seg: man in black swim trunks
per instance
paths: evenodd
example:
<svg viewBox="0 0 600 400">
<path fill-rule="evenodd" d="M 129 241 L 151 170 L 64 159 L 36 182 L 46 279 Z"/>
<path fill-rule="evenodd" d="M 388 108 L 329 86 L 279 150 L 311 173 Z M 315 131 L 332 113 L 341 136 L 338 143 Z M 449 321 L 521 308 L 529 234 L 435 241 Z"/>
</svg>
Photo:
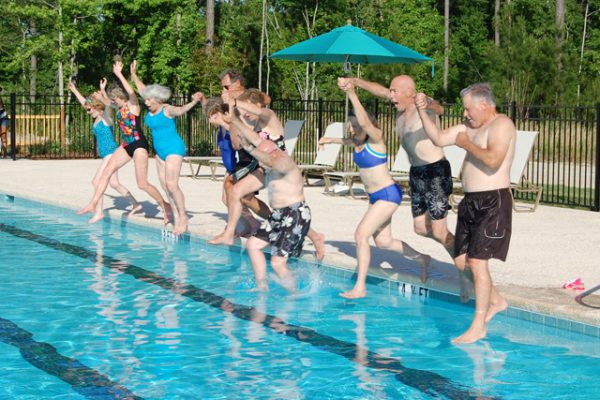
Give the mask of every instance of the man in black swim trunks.
<svg viewBox="0 0 600 400">
<path fill-rule="evenodd" d="M 486 337 L 486 325 L 497 313 L 507 308 L 508 304 L 493 285 L 488 266 L 489 259 L 494 258 L 505 261 L 511 236 L 512 207 L 512 199 L 510 191 L 510 170 L 514 156 L 516 129 L 510 118 L 496 111 L 495 97 L 488 83 L 478 83 L 461 90 L 461 96 L 463 100 L 465 122 L 442 131 L 428 118 L 425 110 L 427 103 L 427 97 L 421 93 L 416 96 L 416 104 L 426 132 L 433 142 L 439 146 L 456 145 L 466 150 L 467 154 L 463 166 L 462 176 L 465 195 L 459 206 L 457 225 L 455 235 L 455 264 L 464 275 L 469 269 L 475 288 L 475 315 L 469 329 L 460 336 L 454 339 L 452 343 L 472 343 Z"/>
</svg>

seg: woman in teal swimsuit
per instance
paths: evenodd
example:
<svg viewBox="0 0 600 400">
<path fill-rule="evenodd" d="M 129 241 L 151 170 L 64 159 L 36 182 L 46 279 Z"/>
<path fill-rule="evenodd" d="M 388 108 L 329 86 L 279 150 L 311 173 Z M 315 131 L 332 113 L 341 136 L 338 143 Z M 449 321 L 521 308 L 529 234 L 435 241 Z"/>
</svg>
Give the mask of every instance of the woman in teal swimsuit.
<svg viewBox="0 0 600 400">
<path fill-rule="evenodd" d="M 191 102 L 179 107 L 167 104 L 172 92 L 166 87 L 157 84 L 145 85 L 137 75 L 135 59 L 131 65 L 131 76 L 149 111 L 146 115 L 144 121 L 151 131 L 155 150 L 157 155 L 156 159 L 157 171 L 161 185 L 171 201 L 174 210 L 174 225 L 173 234 L 178 235 L 187 232 L 188 219 L 185 207 L 184 195 L 179 185 L 179 180 L 183 158 L 186 152 L 185 145 L 177 131 L 174 117 L 182 116 L 205 98 L 201 92 L 193 93 Z"/>
<path fill-rule="evenodd" d="M 139 188 L 147 193 L 157 202 L 164 212 L 163 219 L 165 224 L 170 223 L 171 207 L 164 199 L 156 187 L 148 181 L 148 143 L 141 129 L 139 116 L 140 112 L 140 106 L 133 89 L 122 73 L 123 65 L 122 61 L 118 60 L 113 65 L 113 73 L 118 77 L 126 92 L 117 87 L 110 90 L 110 98 L 118 107 L 117 117 L 123 142 L 121 146 L 117 148 L 101 176 L 92 199 L 86 206 L 76 213 L 81 214 L 93 212 L 106 189 L 112 174 L 133 159 L 135 167 L 136 180 Z M 107 100 L 106 106 L 111 106 L 111 101 Z"/>
<path fill-rule="evenodd" d="M 357 258 L 357 279 L 353 289 L 339 295 L 346 298 L 360 298 L 366 296 L 366 280 L 371 258 L 369 240 L 372 236 L 378 248 L 393 250 L 421 264 L 422 269 L 421 280 L 425 281 L 427 277 L 427 270 L 431 257 L 418 252 L 404 242 L 392 237 L 391 226 L 391 219 L 402 200 L 402 192 L 389 173 L 387 162 L 386 147 L 382 131 L 374 122 L 364 108 L 356 94 L 351 80 L 347 78 L 338 78 L 338 86 L 345 92 L 352 103 L 356 116 L 348 117 L 351 136 L 343 139 L 323 137 L 319 140 L 320 145 L 335 143 L 354 146 L 354 160 L 359 168 L 359 173 L 369 198 L 369 206 L 366 213 L 355 231 L 355 235 Z"/>
<path fill-rule="evenodd" d="M 101 100 L 102 96 L 101 92 L 96 92 L 87 98 L 82 95 L 77 88 L 74 82 L 70 82 L 68 86 L 80 103 L 94 119 L 93 130 L 96 140 L 98 152 L 102 160 L 92 180 L 92 185 L 97 188 L 101 176 L 118 146 L 115 142 L 113 132 L 113 122 L 110 109 Z M 121 184 L 118 178 L 118 173 L 116 170 L 110 177 L 109 182 L 111 187 L 127 198 L 132 203 L 132 209 L 128 215 L 132 215 L 141 209 L 141 206 L 131 194 L 127 188 Z M 94 215 L 90 218 L 89 223 L 94 223 L 103 218 L 103 202 L 101 197 L 98 203 Z M 106 85 L 106 80 L 104 77 L 100 82 L 100 88 L 102 92 Z"/>
</svg>

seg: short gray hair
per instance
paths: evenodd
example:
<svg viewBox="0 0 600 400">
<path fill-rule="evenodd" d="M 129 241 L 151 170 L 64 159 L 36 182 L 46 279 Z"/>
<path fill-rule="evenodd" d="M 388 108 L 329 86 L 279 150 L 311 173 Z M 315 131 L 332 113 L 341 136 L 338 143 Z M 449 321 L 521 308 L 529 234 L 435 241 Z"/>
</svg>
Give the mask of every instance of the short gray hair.
<svg viewBox="0 0 600 400">
<path fill-rule="evenodd" d="M 491 87 L 489 83 L 475 83 L 461 90 L 460 94 L 463 99 L 466 95 L 470 95 L 472 99 L 476 101 L 485 100 L 488 104 L 492 106 L 496 106 L 496 101 L 495 96 Z"/>
<path fill-rule="evenodd" d="M 152 84 L 145 87 L 141 94 L 144 99 L 154 99 L 162 103 L 167 102 L 171 96 L 171 90 L 164 86 L 156 84 Z"/>
</svg>

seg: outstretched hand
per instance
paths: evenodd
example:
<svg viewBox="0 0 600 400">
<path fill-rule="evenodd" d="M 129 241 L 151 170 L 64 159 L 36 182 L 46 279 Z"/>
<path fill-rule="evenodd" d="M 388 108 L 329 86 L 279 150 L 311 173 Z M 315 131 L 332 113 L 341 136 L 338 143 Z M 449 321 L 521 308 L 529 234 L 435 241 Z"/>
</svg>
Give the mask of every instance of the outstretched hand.
<svg viewBox="0 0 600 400">
<path fill-rule="evenodd" d="M 76 86 L 74 82 L 73 81 L 69 81 L 68 85 L 68 89 L 72 91 L 75 91 L 76 90 Z"/>
<path fill-rule="evenodd" d="M 470 140 L 466 132 L 467 131 L 462 131 L 458 133 L 455 140 L 455 144 L 459 147 L 460 147 L 464 149 L 466 145 L 470 142 Z"/>
<path fill-rule="evenodd" d="M 122 74 L 123 64 L 124 63 L 120 60 L 118 60 L 114 62 L 113 67 L 113 73 L 118 76 Z"/>
<path fill-rule="evenodd" d="M 137 73 L 137 61 L 134 59 L 130 65 L 130 71 L 131 75 L 136 75 Z"/>
<path fill-rule="evenodd" d="M 203 102 L 204 98 L 205 100 L 205 95 L 201 92 L 197 92 L 192 95 L 192 100 L 196 101 L 197 102 Z"/>
<path fill-rule="evenodd" d="M 105 90 L 107 85 L 107 80 L 104 76 L 100 81 L 99 86 L 101 90 Z"/>
</svg>

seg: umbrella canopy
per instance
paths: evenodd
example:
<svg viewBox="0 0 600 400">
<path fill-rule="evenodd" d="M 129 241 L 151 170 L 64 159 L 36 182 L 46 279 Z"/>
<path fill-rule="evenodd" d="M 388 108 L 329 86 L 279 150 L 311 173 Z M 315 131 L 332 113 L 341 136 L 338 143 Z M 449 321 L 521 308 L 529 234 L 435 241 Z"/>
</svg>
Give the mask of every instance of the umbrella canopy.
<svg viewBox="0 0 600 400">
<path fill-rule="evenodd" d="M 334 29 L 324 34 L 317 36 L 296 44 L 272 54 L 272 58 L 312 62 L 342 62 L 354 64 L 400 63 L 418 63 L 433 60 L 413 50 L 348 24 Z"/>
</svg>

